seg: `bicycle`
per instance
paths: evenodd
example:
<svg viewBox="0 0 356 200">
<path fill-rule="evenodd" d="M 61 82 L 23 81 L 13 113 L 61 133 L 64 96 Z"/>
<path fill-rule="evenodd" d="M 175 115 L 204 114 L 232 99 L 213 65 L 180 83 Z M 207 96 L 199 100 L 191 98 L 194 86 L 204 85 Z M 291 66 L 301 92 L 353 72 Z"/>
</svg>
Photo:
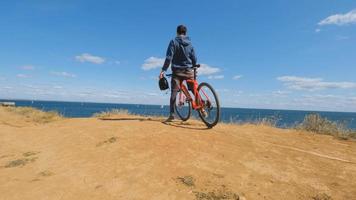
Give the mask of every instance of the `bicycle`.
<svg viewBox="0 0 356 200">
<path fill-rule="evenodd" d="M 220 105 L 219 100 L 217 94 L 211 85 L 205 82 L 203 82 L 198 85 L 197 78 L 197 69 L 201 66 L 198 64 L 193 67 L 194 73 L 194 79 L 188 79 L 180 82 L 180 85 L 176 100 L 174 107 L 177 114 L 182 121 L 187 121 L 191 116 L 192 108 L 198 112 L 199 116 L 208 128 L 212 128 L 219 122 L 220 118 Z M 194 100 L 189 92 L 189 88 L 194 96 Z M 167 74 L 168 77 L 172 77 L 172 74 Z M 188 87 L 188 89 L 184 83 L 185 81 Z M 188 86 L 192 86 L 192 88 Z"/>
</svg>

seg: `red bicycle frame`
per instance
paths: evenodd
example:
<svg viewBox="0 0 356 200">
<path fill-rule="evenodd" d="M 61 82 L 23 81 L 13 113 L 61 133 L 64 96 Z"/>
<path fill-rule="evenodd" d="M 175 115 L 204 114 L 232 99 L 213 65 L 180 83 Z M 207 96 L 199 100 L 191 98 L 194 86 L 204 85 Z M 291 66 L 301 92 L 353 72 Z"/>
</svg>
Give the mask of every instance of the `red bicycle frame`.
<svg viewBox="0 0 356 200">
<path fill-rule="evenodd" d="M 204 108 L 204 103 L 206 103 L 202 100 L 200 95 L 198 91 L 198 81 L 197 83 L 196 79 L 187 79 L 185 82 L 188 84 L 193 85 L 193 90 L 192 92 L 195 98 L 193 102 L 193 100 L 187 88 L 184 84 L 184 81 L 182 81 L 181 80 L 180 86 L 180 90 L 182 90 L 185 95 L 188 99 L 188 100 L 192 102 L 192 107 L 194 110 L 198 110 L 199 109 Z M 182 94 L 183 93 L 179 93 L 179 102 L 181 103 L 186 101 L 186 100 Z M 208 95 L 202 90 L 203 95 L 207 98 L 208 101 L 210 101 Z"/>
</svg>

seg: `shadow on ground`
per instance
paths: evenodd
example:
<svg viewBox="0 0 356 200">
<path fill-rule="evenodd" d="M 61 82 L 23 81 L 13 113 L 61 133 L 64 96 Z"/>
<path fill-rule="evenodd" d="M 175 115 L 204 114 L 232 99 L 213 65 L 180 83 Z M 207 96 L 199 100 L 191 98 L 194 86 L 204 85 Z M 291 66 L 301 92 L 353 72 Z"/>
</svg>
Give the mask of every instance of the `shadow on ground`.
<svg viewBox="0 0 356 200">
<path fill-rule="evenodd" d="M 166 122 L 165 119 L 154 118 L 146 117 L 148 118 L 140 117 L 116 117 L 114 118 L 98 118 L 99 120 L 108 121 L 149 121 L 162 123 L 166 125 L 175 127 L 179 128 L 197 130 L 205 130 L 209 129 L 208 127 L 200 125 L 201 124 L 187 122 L 179 121 Z"/>
<path fill-rule="evenodd" d="M 166 125 L 180 128 L 196 130 L 206 130 L 211 129 L 205 126 L 202 126 L 198 124 L 194 123 L 185 122 L 179 121 L 168 122 L 162 121 L 162 123 Z"/>
<path fill-rule="evenodd" d="M 116 117 L 114 118 L 98 118 L 99 120 L 108 121 L 152 121 L 161 122 L 164 120 L 151 118 L 135 117 Z"/>
</svg>

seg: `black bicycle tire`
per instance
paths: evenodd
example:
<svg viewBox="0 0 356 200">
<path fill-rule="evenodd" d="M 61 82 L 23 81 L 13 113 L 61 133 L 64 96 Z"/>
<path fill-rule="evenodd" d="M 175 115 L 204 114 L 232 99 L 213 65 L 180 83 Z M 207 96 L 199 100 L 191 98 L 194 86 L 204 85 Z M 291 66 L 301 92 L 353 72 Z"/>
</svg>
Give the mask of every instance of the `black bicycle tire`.
<svg viewBox="0 0 356 200">
<path fill-rule="evenodd" d="M 182 121 L 186 121 L 191 117 L 192 109 L 192 102 L 191 101 L 187 102 L 188 104 L 189 109 L 188 110 L 188 115 L 185 117 L 182 116 L 181 113 L 180 114 L 177 108 L 176 102 L 174 103 L 174 107 L 176 112 L 178 116 Z M 177 97 L 178 96 L 180 92 L 183 92 L 184 96 L 185 95 L 183 91 L 180 91 L 177 93 Z"/>
<path fill-rule="evenodd" d="M 220 120 L 220 114 L 221 110 L 218 96 L 216 92 L 213 87 L 209 84 L 205 82 L 203 82 L 199 84 L 198 89 L 198 94 L 200 90 L 204 85 L 210 89 L 214 96 L 217 107 L 216 120 L 215 118 L 214 122 L 210 123 L 204 118 L 200 110 L 198 112 L 199 116 L 209 129 L 210 128 L 211 128 L 217 125 L 217 124 Z"/>
</svg>

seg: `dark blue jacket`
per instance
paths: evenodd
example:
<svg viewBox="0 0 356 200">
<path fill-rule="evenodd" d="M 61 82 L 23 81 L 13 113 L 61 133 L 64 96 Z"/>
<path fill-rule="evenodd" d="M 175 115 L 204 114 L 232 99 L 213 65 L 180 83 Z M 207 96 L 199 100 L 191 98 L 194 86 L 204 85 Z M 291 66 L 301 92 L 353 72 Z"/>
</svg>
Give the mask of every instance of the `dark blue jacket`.
<svg viewBox="0 0 356 200">
<path fill-rule="evenodd" d="M 172 63 L 172 72 L 176 69 L 183 69 L 195 66 L 197 61 L 193 46 L 192 45 L 189 37 L 185 36 L 181 35 L 183 36 L 178 36 L 174 39 L 170 41 L 167 51 L 166 56 L 165 62 L 162 68 L 162 70 L 166 71 L 171 63 Z"/>
</svg>

